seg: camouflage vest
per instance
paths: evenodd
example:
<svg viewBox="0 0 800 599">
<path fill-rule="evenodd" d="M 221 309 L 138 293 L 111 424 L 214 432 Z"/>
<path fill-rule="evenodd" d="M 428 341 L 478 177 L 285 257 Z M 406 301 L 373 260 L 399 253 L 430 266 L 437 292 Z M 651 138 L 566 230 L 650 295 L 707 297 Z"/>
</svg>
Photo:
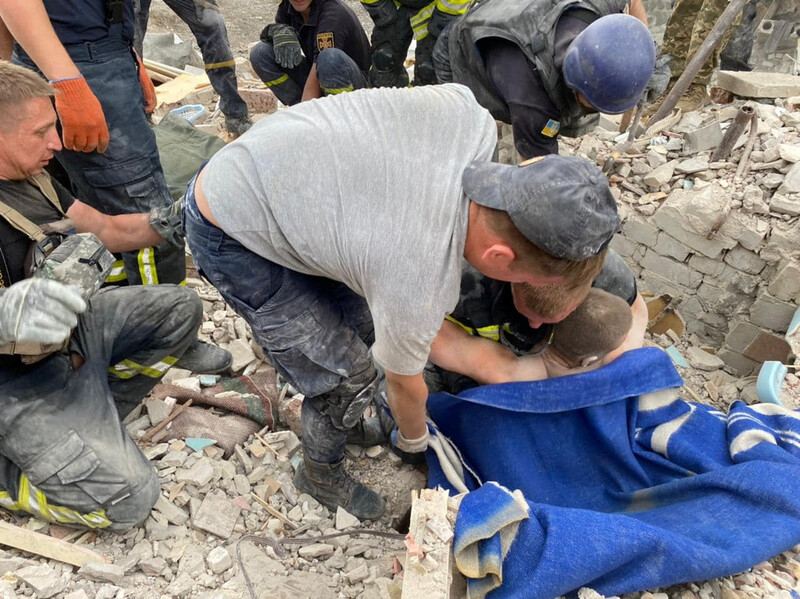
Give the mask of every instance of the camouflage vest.
<svg viewBox="0 0 800 599">
<path fill-rule="evenodd" d="M 484 0 L 473 5 L 469 12 L 454 23 L 449 42 L 449 53 L 454 81 L 469 86 L 480 104 L 489 110 L 496 119 L 510 123 L 509 107 L 496 94 L 487 74 L 476 44 L 482 39 L 499 38 L 513 42 L 522 50 L 529 62 L 535 66 L 541 78 L 546 93 L 561 113 L 561 131 L 576 126 L 583 115 L 583 111 L 575 99 L 573 92 L 564 85 L 561 74 L 554 64 L 556 24 L 566 9 L 583 9 L 598 17 L 624 12 L 628 5 L 628 0 Z"/>
</svg>

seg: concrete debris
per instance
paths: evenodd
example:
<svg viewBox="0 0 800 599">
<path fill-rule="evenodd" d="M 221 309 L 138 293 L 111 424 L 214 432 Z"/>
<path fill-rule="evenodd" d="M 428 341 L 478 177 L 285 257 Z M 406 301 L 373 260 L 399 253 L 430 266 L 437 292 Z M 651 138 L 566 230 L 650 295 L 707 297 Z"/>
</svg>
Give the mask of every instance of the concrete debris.
<svg viewBox="0 0 800 599">
<path fill-rule="evenodd" d="M 718 71 L 717 76 L 717 86 L 742 97 L 753 98 L 783 98 L 800 94 L 800 76 L 778 73 L 735 71 Z"/>
<path fill-rule="evenodd" d="M 211 533 L 223 539 L 230 538 L 240 513 L 241 509 L 222 494 L 214 493 L 208 493 L 193 518 L 192 523 L 195 528 Z"/>
<path fill-rule="evenodd" d="M 109 582 L 113 584 L 118 585 L 122 583 L 125 574 L 123 568 L 118 565 L 98 562 L 88 562 L 78 570 L 78 573 L 92 580 Z"/>
</svg>

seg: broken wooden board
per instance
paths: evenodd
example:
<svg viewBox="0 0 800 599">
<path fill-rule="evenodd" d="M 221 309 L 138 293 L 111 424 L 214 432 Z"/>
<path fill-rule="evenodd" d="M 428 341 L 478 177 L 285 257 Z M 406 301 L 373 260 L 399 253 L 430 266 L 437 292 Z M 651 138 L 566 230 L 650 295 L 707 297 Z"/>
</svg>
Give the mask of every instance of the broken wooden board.
<svg viewBox="0 0 800 599">
<path fill-rule="evenodd" d="M 668 330 L 671 330 L 679 337 L 683 336 L 686 327 L 685 320 L 677 311 L 672 308 L 666 308 L 655 321 L 650 323 L 647 328 L 650 333 L 654 335 L 666 334 Z"/>
<path fill-rule="evenodd" d="M 407 548 L 404 565 L 402 594 L 400 599 L 446 599 L 464 596 L 465 584 L 460 574 L 456 571 L 452 551 L 452 544 L 455 515 L 459 502 L 454 502 L 447 491 L 440 489 L 423 489 L 418 492 L 412 491 L 411 521 L 406 541 Z"/>
<path fill-rule="evenodd" d="M 198 75 L 182 74 L 170 81 L 159 85 L 156 89 L 157 105 L 166 104 L 176 104 L 184 99 L 185 97 L 199 89 L 207 87 L 211 85 L 206 74 Z"/>
<path fill-rule="evenodd" d="M 76 545 L 36 532 L 25 529 L 0 521 L 0 544 L 11 547 L 30 553 L 80 567 L 89 562 L 108 562 L 109 560 L 97 553 L 87 548 Z"/>
</svg>

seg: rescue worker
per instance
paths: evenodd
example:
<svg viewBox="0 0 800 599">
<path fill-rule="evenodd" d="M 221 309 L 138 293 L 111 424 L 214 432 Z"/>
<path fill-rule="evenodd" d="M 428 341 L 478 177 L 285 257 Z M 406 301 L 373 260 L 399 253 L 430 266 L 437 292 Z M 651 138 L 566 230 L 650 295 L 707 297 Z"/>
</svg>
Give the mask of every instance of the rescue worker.
<svg viewBox="0 0 800 599">
<path fill-rule="evenodd" d="M 523 159 L 557 153 L 559 133 L 571 136 L 580 135 L 597 120 L 596 112 L 615 114 L 624 113 L 638 104 L 645 93 L 647 99 L 659 95 L 663 89 L 651 91 L 652 86 L 666 86 L 666 81 L 660 75 L 667 66 L 659 62 L 658 76 L 654 77 L 656 58 L 654 43 L 646 25 L 646 16 L 640 0 L 583 0 L 567 3 L 550 0 L 493 0 L 477 4 L 442 34 L 434 52 L 438 81 L 464 83 L 474 92 L 479 103 L 490 111 L 495 118 L 512 125 L 516 149 Z"/>
<path fill-rule="evenodd" d="M 374 22 L 372 34 L 370 77 L 371 84 L 376 87 L 405 87 L 410 83 L 404 63 L 412 40 L 416 39 L 413 85 L 427 85 L 437 83 L 433 59 L 433 53 L 436 42 L 443 30 L 453 21 L 466 12 L 473 0 L 433 0 L 360 0 Z"/>
<path fill-rule="evenodd" d="M 446 318 L 433 346 L 445 357 L 446 365 L 432 355 L 431 361 L 437 366 L 429 365 L 425 374 L 430 388 L 456 393 L 479 384 L 508 382 L 513 379 L 503 379 L 503 373 L 512 371 L 517 357 L 539 354 L 546 349 L 551 339 L 554 326 L 568 316 L 583 299 L 589 287 L 568 290 L 558 285 L 531 288 L 527 293 L 519 288 L 512 289 L 512 285 L 483 276 L 467 264 L 462 274 L 460 299 L 457 306 Z M 648 318 L 645 302 L 638 292 L 634 274 L 617 252 L 609 249 L 600 271 L 591 283 L 592 288 L 602 290 L 626 301 L 630 308 L 633 325 L 627 340 L 619 352 L 641 347 Z M 484 372 L 491 359 L 493 364 L 502 356 L 506 357 L 508 363 L 502 368 L 492 368 L 495 377 L 490 380 L 476 376 L 476 372 Z M 506 349 L 507 353 L 499 354 L 478 340 L 494 340 Z M 457 349 L 469 345 L 469 338 L 475 339 L 470 353 Z M 535 294 L 535 301 L 529 298 Z"/>
<path fill-rule="evenodd" d="M 96 292 L 87 302 L 76 287 L 46 278 L 26 278 L 26 254 L 58 243 L 71 230 L 92 232 L 112 250 L 129 250 L 166 241 L 176 245 L 183 245 L 180 229 L 161 212 L 109 216 L 77 200 L 42 170 L 61 146 L 52 101 L 54 91 L 37 73 L 0 61 L 0 347 L 0 470 L 0 507 L 25 511 L 45 520 L 69 525 L 116 529 L 132 527 L 145 519 L 161 490 L 157 473 L 120 422 L 133 409 L 193 342 L 202 316 L 202 305 L 195 293 L 180 286 L 114 287 Z M 18 356 L 20 344 L 46 345 L 67 343 L 64 348 L 33 363 Z"/>
<path fill-rule="evenodd" d="M 90 206 L 106 214 L 148 212 L 155 207 L 172 205 L 172 200 L 160 165 L 155 136 L 148 122 L 146 112 L 155 109 L 155 94 L 153 85 L 133 50 L 134 20 L 132 0 L 80 0 L 76 3 L 35 0 L 28 2 L 0 0 L 0 16 L 15 39 L 14 61 L 42 73 L 58 91 L 55 100 L 64 147 L 55 157 L 68 174 L 74 193 Z M 185 278 L 184 249 L 163 244 L 123 254 L 125 275 L 129 284 L 181 283 Z"/>
<path fill-rule="evenodd" d="M 195 37 L 204 61 L 204 68 L 214 90 L 220 97 L 219 108 L 225 116 L 225 126 L 228 132 L 235 136 L 241 135 L 253 125 L 252 121 L 248 115 L 248 106 L 239 93 L 234 61 L 224 20 L 216 0 L 164 0 L 165 4 L 189 27 Z M 143 56 L 143 42 L 147 29 L 151 0 L 137 0 L 135 48 L 139 56 Z"/>
<path fill-rule="evenodd" d="M 369 42 L 361 25 L 353 11 L 340 0 L 281 0 L 275 18 L 275 23 L 264 28 L 257 44 L 251 49 L 250 60 L 253 69 L 268 88 L 272 90 L 284 105 L 293 105 L 306 100 L 363 88 L 367 86 L 366 75 L 369 63 Z"/>
<path fill-rule="evenodd" d="M 516 356 L 507 348 L 486 338 L 464 335 L 457 328 L 445 335 L 440 331 L 431 347 L 431 360 L 443 368 L 460 369 L 466 360 L 475 367 L 473 378 L 480 384 L 493 384 L 514 381 L 535 381 L 581 373 L 596 369 L 611 362 L 624 352 L 625 341 L 629 337 L 633 319 L 628 305 L 623 299 L 599 289 L 590 289 L 585 299 L 567 317 L 553 325 L 548 343 L 538 352 Z M 515 291 L 515 297 L 521 299 L 528 311 L 538 312 L 537 287 L 525 286 L 522 292 Z"/>
<path fill-rule="evenodd" d="M 424 420 L 427 391 L 422 375 L 432 340 L 458 299 L 463 260 L 496 279 L 538 285 L 561 282 L 576 287 L 593 278 L 602 263 L 604 251 L 620 221 L 606 180 L 595 166 L 581 159 L 550 156 L 522 168 L 490 163 L 496 143 L 496 123 L 465 86 L 445 85 L 410 89 L 370 89 L 322 99 L 278 112 L 217 153 L 190 184 L 184 202 L 184 227 L 197 266 L 249 325 L 275 368 L 305 396 L 302 408 L 303 463 L 295 475 L 295 486 L 331 509 L 341 506 L 360 519 L 377 519 L 384 511 L 382 498 L 344 472 L 343 457 L 348 435 L 378 391 L 379 377 L 374 361 L 385 373 L 389 405 L 399 428 L 397 447 L 408 454 L 424 452 L 429 434 Z M 309 147 L 320 159 L 308 161 Z M 397 156 L 414 156 L 414 160 L 396 160 Z"/>
</svg>

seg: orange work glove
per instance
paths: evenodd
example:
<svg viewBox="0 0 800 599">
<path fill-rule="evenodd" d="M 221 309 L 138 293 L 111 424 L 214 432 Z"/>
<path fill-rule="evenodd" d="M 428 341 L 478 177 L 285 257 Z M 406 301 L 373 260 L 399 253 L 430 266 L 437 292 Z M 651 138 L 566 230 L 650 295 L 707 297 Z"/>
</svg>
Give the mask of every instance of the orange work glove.
<svg viewBox="0 0 800 599">
<path fill-rule="evenodd" d="M 56 110 L 61 123 L 63 143 L 66 149 L 88 153 L 95 151 L 102 153 L 107 149 L 109 141 L 109 134 L 104 114 L 100 103 L 92 92 L 82 75 L 78 77 L 53 81 L 49 82 L 57 91 L 55 98 Z"/>
<path fill-rule="evenodd" d="M 138 61 L 139 79 L 143 94 L 146 114 L 151 115 L 154 111 L 157 104 L 156 94 L 154 85 L 146 70 L 141 58 L 136 54 L 137 63 Z"/>
</svg>

